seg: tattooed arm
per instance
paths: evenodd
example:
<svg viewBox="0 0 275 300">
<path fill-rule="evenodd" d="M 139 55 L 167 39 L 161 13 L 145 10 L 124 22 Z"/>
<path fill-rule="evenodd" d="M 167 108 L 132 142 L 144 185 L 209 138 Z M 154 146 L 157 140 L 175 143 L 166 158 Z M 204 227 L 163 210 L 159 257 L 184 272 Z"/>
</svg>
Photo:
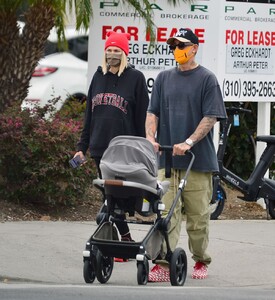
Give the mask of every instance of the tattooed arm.
<svg viewBox="0 0 275 300">
<path fill-rule="evenodd" d="M 195 131 L 189 138 L 195 143 L 199 142 L 201 140 L 208 134 L 213 127 L 217 121 L 217 118 L 215 117 L 204 117 L 199 124 Z"/>
<path fill-rule="evenodd" d="M 155 115 L 151 113 L 147 112 L 146 121 L 145 123 L 146 137 L 153 145 L 156 152 L 158 152 L 159 148 L 159 144 L 157 142 L 156 144 L 155 138 L 157 130 L 158 124 L 158 117 Z"/>
<path fill-rule="evenodd" d="M 194 143 L 194 144 L 197 143 L 205 137 L 210 131 L 213 127 L 217 121 L 217 118 L 215 117 L 204 117 L 199 124 L 196 129 L 194 133 L 189 137 Z M 174 145 L 173 154 L 174 155 L 184 155 L 185 151 L 189 150 L 191 147 L 185 143 L 185 140 L 184 142 Z"/>
</svg>

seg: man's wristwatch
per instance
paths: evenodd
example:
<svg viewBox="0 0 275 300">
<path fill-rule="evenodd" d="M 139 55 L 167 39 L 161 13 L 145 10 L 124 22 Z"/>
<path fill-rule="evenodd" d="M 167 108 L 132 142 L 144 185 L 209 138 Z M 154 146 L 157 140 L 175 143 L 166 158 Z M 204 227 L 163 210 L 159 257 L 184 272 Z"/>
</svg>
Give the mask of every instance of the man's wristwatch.
<svg viewBox="0 0 275 300">
<path fill-rule="evenodd" d="M 189 138 L 185 140 L 185 143 L 191 147 L 194 145 L 194 142 Z"/>
</svg>

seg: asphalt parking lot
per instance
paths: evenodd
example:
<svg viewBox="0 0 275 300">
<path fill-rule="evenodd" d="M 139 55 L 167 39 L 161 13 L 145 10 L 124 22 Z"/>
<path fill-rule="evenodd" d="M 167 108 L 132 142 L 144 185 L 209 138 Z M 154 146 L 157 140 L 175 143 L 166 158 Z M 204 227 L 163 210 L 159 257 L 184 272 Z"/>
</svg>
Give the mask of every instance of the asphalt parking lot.
<svg viewBox="0 0 275 300">
<path fill-rule="evenodd" d="M 93 222 L 43 222 L 11 222 L 1 223 L 0 228 L 1 243 L 0 248 L 0 276 L 1 282 L 26 282 L 68 284 L 85 284 L 82 273 L 83 262 L 82 254 L 86 241 L 98 226 Z M 183 222 L 179 247 L 181 247 L 186 251 L 188 259 L 188 273 L 185 286 L 190 287 L 242 287 L 275 288 L 275 274 L 274 261 L 275 247 L 274 220 L 220 220 L 211 222 L 209 251 L 214 259 L 209 268 L 209 277 L 205 280 L 194 280 L 190 278 L 193 264 L 187 245 L 187 238 Z M 137 271 L 135 259 L 125 263 L 115 263 L 112 275 L 107 284 L 133 286 L 137 285 Z M 149 225 L 141 225 L 131 224 L 131 232 L 136 241 L 141 240 L 149 229 Z M 159 283 L 148 283 L 148 285 L 157 286 Z M 170 283 L 161 283 L 163 285 L 170 285 Z M 94 284 L 101 284 L 95 281 Z"/>
</svg>

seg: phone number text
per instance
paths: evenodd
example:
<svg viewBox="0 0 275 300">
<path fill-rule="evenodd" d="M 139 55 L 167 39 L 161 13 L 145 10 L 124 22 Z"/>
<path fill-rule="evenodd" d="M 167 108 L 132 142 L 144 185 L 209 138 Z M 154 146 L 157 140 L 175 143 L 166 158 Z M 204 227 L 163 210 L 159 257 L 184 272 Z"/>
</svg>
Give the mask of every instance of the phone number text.
<svg viewBox="0 0 275 300">
<path fill-rule="evenodd" d="M 235 97 L 239 98 L 246 97 L 275 97 L 275 81 L 241 81 L 241 79 L 235 80 L 230 80 L 224 79 L 223 84 L 222 90 L 224 98 L 229 97 Z"/>
</svg>

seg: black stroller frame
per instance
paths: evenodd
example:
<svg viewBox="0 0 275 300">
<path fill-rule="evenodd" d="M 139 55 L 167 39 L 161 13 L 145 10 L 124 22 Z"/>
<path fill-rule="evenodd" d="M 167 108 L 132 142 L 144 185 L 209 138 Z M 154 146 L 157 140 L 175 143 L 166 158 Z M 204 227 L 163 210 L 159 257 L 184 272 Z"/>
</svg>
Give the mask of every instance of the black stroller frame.
<svg viewBox="0 0 275 300">
<path fill-rule="evenodd" d="M 149 260 L 154 261 L 158 259 L 164 259 L 169 262 L 170 274 L 170 283 L 174 286 L 180 286 L 184 285 L 187 273 L 187 259 L 185 251 L 181 248 L 177 248 L 172 252 L 168 237 L 169 224 L 174 210 L 187 182 L 187 178 L 195 157 L 191 151 L 187 151 L 191 157 L 189 165 L 184 177 L 179 184 L 177 193 L 169 210 L 167 215 L 163 218 L 162 213 L 166 206 L 160 201 L 163 195 L 168 188 L 167 181 L 163 182 L 164 187 L 155 189 L 151 187 L 141 183 L 119 179 L 97 179 L 93 180 L 94 186 L 101 190 L 104 189 L 106 197 L 107 211 L 99 213 L 97 219 L 98 227 L 86 243 L 85 249 L 83 252 L 83 275 L 86 283 L 93 283 L 96 277 L 100 283 L 106 283 L 110 278 L 113 270 L 114 262 L 114 257 L 118 257 L 126 259 L 136 259 L 137 269 L 137 281 L 139 285 L 146 285 L 148 281 L 149 269 Z M 150 225 L 149 231 L 141 241 L 119 241 L 117 231 L 114 222 L 123 222 L 146 225 Z M 166 162 L 165 167 L 166 177 L 170 177 L 171 169 L 172 152 L 173 146 L 162 146 L 159 150 L 164 152 Z M 128 213 L 131 217 L 136 212 L 145 217 L 156 214 L 153 220 L 144 220 L 130 219 L 122 220 L 116 216 L 122 213 Z M 167 253 L 164 258 L 160 256 L 162 242 L 165 241 L 167 248 Z"/>
</svg>

